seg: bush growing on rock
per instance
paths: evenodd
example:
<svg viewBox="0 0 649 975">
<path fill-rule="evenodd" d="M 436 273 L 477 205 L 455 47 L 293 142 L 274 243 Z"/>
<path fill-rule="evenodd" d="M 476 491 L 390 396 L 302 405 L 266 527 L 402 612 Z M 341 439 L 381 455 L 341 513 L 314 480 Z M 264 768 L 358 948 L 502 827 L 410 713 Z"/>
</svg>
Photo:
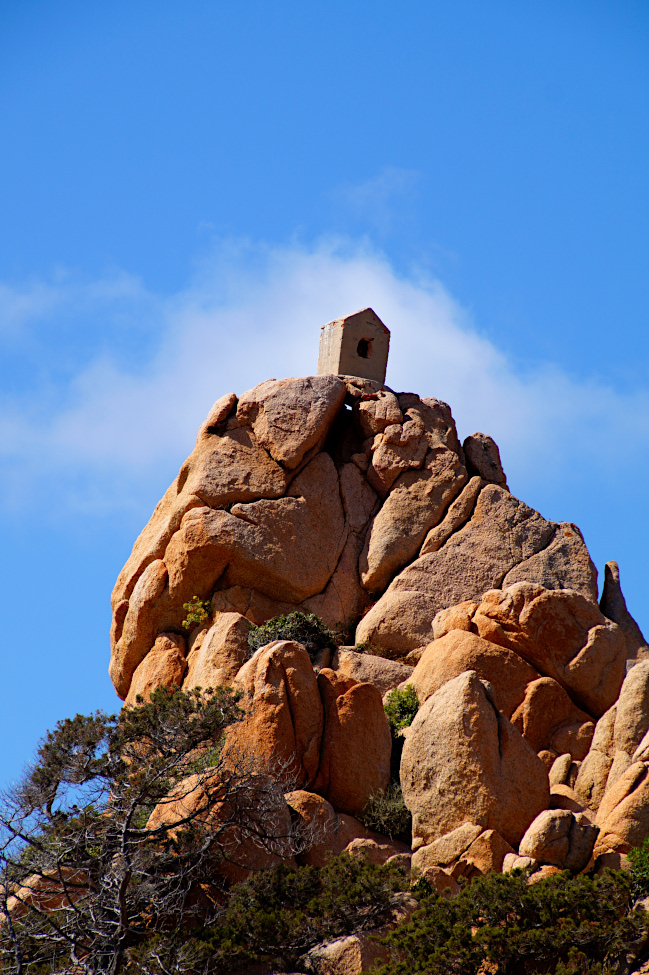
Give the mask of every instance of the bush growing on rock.
<svg viewBox="0 0 649 975">
<path fill-rule="evenodd" d="M 188 926 L 213 917 L 231 881 L 247 874 L 250 865 L 271 865 L 295 853 L 288 810 L 281 789 L 251 761 L 219 757 L 219 744 L 226 728 L 242 716 L 237 703 L 239 695 L 228 688 L 187 693 L 157 689 L 150 702 L 123 709 L 119 717 L 99 713 L 61 721 L 40 746 L 36 763 L 0 806 L 0 964 L 1 972 L 119 972 L 132 946 L 170 927 L 170 919 Z"/>
<path fill-rule="evenodd" d="M 325 866 L 293 868 L 283 865 L 274 870 L 258 873 L 236 887 L 217 922 L 185 936 L 179 932 L 159 937 L 135 952 L 131 970 L 152 975 L 165 975 L 169 972 L 208 975 L 235 972 L 248 972 L 250 965 L 264 964 L 265 970 L 295 971 L 299 969 L 298 958 L 314 946 L 324 941 L 375 927 L 385 920 L 394 893 L 408 889 L 408 881 L 404 870 L 393 865 L 374 866 L 364 858 L 340 854 Z"/>
<path fill-rule="evenodd" d="M 635 892 L 637 897 L 646 897 L 649 893 L 649 838 L 646 838 L 641 845 L 630 850 L 628 856 L 631 868 L 630 872 L 635 882 Z"/>
<path fill-rule="evenodd" d="M 391 728 L 394 732 L 410 726 L 419 708 L 419 701 L 413 685 L 408 684 L 402 689 L 396 688 L 388 694 L 384 709 Z"/>
<path fill-rule="evenodd" d="M 519 871 L 509 874 L 492 873 L 463 886 L 457 897 L 447 898 L 425 890 L 426 885 L 420 881 L 416 891 L 421 899 L 419 909 L 381 941 L 391 952 L 391 960 L 377 971 L 375 975 L 484 975 L 517 975 L 521 973 L 553 973 L 557 975 L 598 975 L 630 971 L 628 965 L 646 946 L 649 933 L 649 915 L 641 910 L 633 910 L 633 880 L 622 871 L 614 873 L 607 870 L 599 877 L 556 875 L 528 886 L 526 873 Z"/>
<path fill-rule="evenodd" d="M 209 600 L 201 600 L 196 594 L 191 601 L 183 604 L 183 608 L 186 613 L 186 617 L 182 622 L 183 628 L 188 630 L 207 621 L 211 615 L 211 604 Z"/>
<path fill-rule="evenodd" d="M 400 785 L 393 780 L 384 791 L 372 794 L 368 799 L 359 819 L 366 827 L 386 836 L 392 839 L 400 839 L 410 844 L 412 819 L 410 812 L 406 807 Z"/>
<path fill-rule="evenodd" d="M 326 627 L 322 620 L 316 614 L 306 614 L 300 611 L 296 611 L 286 615 L 273 618 L 258 626 L 252 627 L 248 635 L 248 643 L 252 653 L 261 647 L 271 642 L 282 640 L 292 641 L 302 644 L 306 649 L 311 659 L 315 659 L 323 649 L 336 647 L 336 635 Z"/>
</svg>

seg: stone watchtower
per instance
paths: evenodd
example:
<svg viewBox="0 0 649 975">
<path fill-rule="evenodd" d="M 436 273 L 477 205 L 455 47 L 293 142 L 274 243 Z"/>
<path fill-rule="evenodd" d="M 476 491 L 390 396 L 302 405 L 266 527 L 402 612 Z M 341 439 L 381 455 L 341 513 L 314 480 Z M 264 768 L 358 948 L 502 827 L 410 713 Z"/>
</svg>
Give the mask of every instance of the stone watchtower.
<svg viewBox="0 0 649 975">
<path fill-rule="evenodd" d="M 322 326 L 319 350 L 317 374 L 359 377 L 370 381 L 382 388 L 385 379 L 389 347 L 390 332 L 371 308 L 366 308 L 351 315 L 337 319 Z"/>
</svg>

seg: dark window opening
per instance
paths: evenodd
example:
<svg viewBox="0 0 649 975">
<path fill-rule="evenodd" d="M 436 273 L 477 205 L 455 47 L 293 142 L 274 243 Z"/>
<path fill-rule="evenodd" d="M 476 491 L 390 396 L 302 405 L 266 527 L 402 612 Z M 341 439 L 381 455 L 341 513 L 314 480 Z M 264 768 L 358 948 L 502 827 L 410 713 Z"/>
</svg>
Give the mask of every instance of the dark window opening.
<svg viewBox="0 0 649 975">
<path fill-rule="evenodd" d="M 364 358 L 369 358 L 372 353 L 372 339 L 361 339 L 358 344 L 357 349 L 357 353 L 359 357 Z"/>
</svg>

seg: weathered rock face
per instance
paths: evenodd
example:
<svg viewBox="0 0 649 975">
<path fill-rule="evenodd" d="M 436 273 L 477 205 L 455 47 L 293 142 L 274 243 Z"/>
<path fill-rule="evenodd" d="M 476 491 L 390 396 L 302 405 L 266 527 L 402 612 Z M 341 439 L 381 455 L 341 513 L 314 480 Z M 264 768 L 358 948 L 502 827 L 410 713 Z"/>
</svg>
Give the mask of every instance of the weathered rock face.
<svg viewBox="0 0 649 975">
<path fill-rule="evenodd" d="M 618 627 L 602 615 L 596 604 L 579 593 L 568 589 L 548 590 L 532 583 L 520 582 L 505 589 L 487 592 L 472 620 L 481 636 L 496 644 L 514 650 L 545 676 L 551 677 L 563 686 L 577 704 L 591 715 L 598 717 L 617 699 L 625 672 L 625 646 L 622 634 Z"/>
<path fill-rule="evenodd" d="M 185 640 L 181 636 L 174 634 L 161 634 L 157 639 L 151 651 L 135 671 L 125 703 L 130 706 L 135 704 L 139 695 L 145 701 L 149 700 L 153 691 L 160 687 L 171 689 L 182 685 L 184 676 L 187 669 L 187 662 L 185 658 Z"/>
<path fill-rule="evenodd" d="M 603 591 L 600 603 L 600 608 L 603 614 L 618 625 L 624 634 L 627 659 L 632 661 L 646 659 L 649 655 L 649 646 L 639 627 L 627 609 L 626 602 L 621 589 L 618 564 L 614 561 L 606 562 Z"/>
<path fill-rule="evenodd" d="M 347 814 L 338 814 L 329 802 L 317 794 L 303 790 L 297 790 L 285 795 L 294 820 L 295 834 L 301 851 L 296 858 L 301 865 L 323 866 L 332 857 L 344 852 L 366 855 L 371 862 L 378 864 L 386 862 L 390 857 L 410 852 L 410 848 L 397 841 L 393 841 L 365 827 L 355 818 Z"/>
<path fill-rule="evenodd" d="M 581 869 L 591 852 L 595 813 L 600 832 L 593 856 L 620 855 L 649 833 L 649 649 L 622 596 L 617 565 L 608 562 L 599 608 L 596 571 L 578 527 L 548 521 L 510 493 L 496 444 L 486 434 L 472 434 L 461 447 L 449 407 L 437 399 L 379 389 L 360 378 L 324 376 L 266 381 L 238 398 L 231 392 L 216 402 L 199 431 L 194 448 L 135 544 L 114 589 L 110 671 L 117 691 L 131 705 L 160 686 L 191 688 L 233 684 L 244 691 L 245 720 L 228 730 L 224 755 L 243 756 L 291 790 L 290 817 L 323 834 L 303 862 L 319 862 L 333 851 L 366 852 L 375 863 L 405 852 L 357 822 L 368 798 L 389 783 L 392 742 L 381 698 L 394 687 L 414 686 L 421 708 L 404 736 L 400 781 L 413 818 L 414 861 L 438 889 L 457 890 L 457 879 L 520 862 L 542 864 L 541 870 Z M 356 633 L 357 647 L 340 647 L 315 667 L 303 646 L 281 640 L 249 656 L 249 627 L 298 609 L 318 614 L 331 629 Z M 186 603 L 196 596 L 211 603 L 211 619 L 188 634 L 183 629 Z"/>
<path fill-rule="evenodd" d="M 210 627 L 201 629 L 192 643 L 187 660 L 187 672 L 183 683 L 184 689 L 191 689 L 198 686 L 203 688 L 214 687 L 230 683 L 235 677 L 250 655 L 247 638 L 251 625 L 242 614 L 234 612 L 214 613 L 214 621 Z"/>
<path fill-rule="evenodd" d="M 542 812 L 532 823 L 521 840 L 519 851 L 520 856 L 527 856 L 542 864 L 546 864 L 578 872 L 586 866 L 590 858 L 598 833 L 597 827 L 593 826 L 583 814 L 574 814 L 567 810 L 555 809 Z"/>
<path fill-rule="evenodd" d="M 528 685 L 539 677 L 538 672 L 514 652 L 497 647 L 473 633 L 460 630 L 453 630 L 427 646 L 412 674 L 407 680 L 416 690 L 420 703 L 425 701 L 448 681 L 469 670 L 475 671 L 480 679 L 488 681 L 493 687 L 494 700 L 500 712 L 509 718 L 523 701 Z"/>
<path fill-rule="evenodd" d="M 593 600 L 596 574 L 577 528 L 548 522 L 509 493 L 496 446 L 488 436 L 475 433 L 461 448 L 449 407 L 436 399 L 367 389 L 362 381 L 322 376 L 264 382 L 238 399 L 230 392 L 217 401 L 200 429 L 194 449 L 142 532 L 114 588 L 111 675 L 119 694 L 125 698 L 134 672 L 162 632 L 182 633 L 183 604 L 195 596 L 212 599 L 214 612 L 238 612 L 254 624 L 297 608 L 320 615 L 331 628 L 357 626 L 357 642 L 371 643 L 396 658 L 433 640 L 432 621 L 438 611 L 470 599 L 479 603 L 485 591 L 519 580 L 534 581 L 548 589 L 570 587 Z"/>
<path fill-rule="evenodd" d="M 232 725 L 226 737 L 226 749 L 236 755 L 257 756 L 263 764 L 265 771 L 299 787 L 312 783 L 318 773 L 324 718 L 322 705 L 313 668 L 307 652 L 300 644 L 280 640 L 260 649 L 240 671 L 236 682 L 244 691 L 247 716 L 243 723 Z"/>
<path fill-rule="evenodd" d="M 318 676 L 318 684 L 324 705 L 324 730 L 319 772 L 313 788 L 325 796 L 337 810 L 355 815 L 362 811 L 369 796 L 386 788 L 390 777 L 391 738 L 380 691 L 370 683 L 358 683 L 352 678 L 342 676 L 329 669 L 323 669 Z"/>
<path fill-rule="evenodd" d="M 510 722 L 501 715 L 475 671 L 468 671 L 448 682 L 427 700 L 416 715 L 405 743 L 401 761 L 401 783 L 405 800 L 413 815 L 413 847 L 426 845 L 468 821 L 487 829 L 494 829 L 513 846 L 517 844 L 531 820 L 549 804 L 549 786 L 545 766 Z"/>
<path fill-rule="evenodd" d="M 398 656 L 433 639 L 432 621 L 439 611 L 467 600 L 479 601 L 485 591 L 501 586 L 513 568 L 529 561 L 552 544 L 563 527 L 547 521 L 500 486 L 488 483 L 480 493 L 470 520 L 440 548 L 415 560 L 394 579 L 385 594 L 363 619 L 357 630 L 357 642 L 368 641 Z M 580 535 L 573 533 L 574 543 L 571 550 L 554 556 L 555 573 L 547 581 L 553 588 L 573 585 L 577 590 L 584 587 L 582 562 L 589 558 Z M 588 577 L 586 599 L 593 598 L 592 573 Z M 579 558 L 574 557 L 574 546 L 584 549 Z M 539 568 L 531 563 L 531 574 Z"/>
</svg>

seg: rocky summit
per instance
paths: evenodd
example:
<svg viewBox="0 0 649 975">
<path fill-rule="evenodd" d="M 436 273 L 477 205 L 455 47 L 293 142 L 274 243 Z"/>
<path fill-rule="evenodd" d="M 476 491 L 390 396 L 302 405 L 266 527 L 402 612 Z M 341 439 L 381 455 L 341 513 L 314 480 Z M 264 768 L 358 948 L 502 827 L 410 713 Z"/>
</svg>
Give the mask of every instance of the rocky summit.
<svg viewBox="0 0 649 975">
<path fill-rule="evenodd" d="M 374 864 L 403 857 L 439 890 L 456 890 L 459 878 L 526 865 L 533 878 L 564 868 L 576 872 L 622 863 L 628 850 L 649 835 L 649 649 L 626 606 L 615 561 L 607 564 L 599 604 L 596 569 L 577 525 L 549 521 L 510 492 L 495 441 L 479 432 L 460 442 L 449 406 L 436 398 L 392 391 L 380 382 L 344 374 L 266 381 L 240 396 L 230 392 L 217 400 L 198 432 L 195 446 L 139 536 L 113 590 L 110 675 L 119 696 L 130 704 L 159 687 L 239 687 L 247 716 L 228 730 L 225 747 L 255 758 L 285 782 L 286 815 L 314 827 L 316 840 L 298 862 L 319 864 L 340 851 L 365 852 Z M 338 645 L 314 655 L 296 640 L 274 641 L 251 652 L 247 638 L 252 627 L 296 611 L 316 615 L 340 637 Z M 412 838 L 396 840 L 360 822 L 369 799 L 387 789 L 391 778 L 399 782 L 412 822 Z M 415 695 L 416 715 L 409 726 L 391 734 L 384 706 L 395 689 Z M 208 609 L 190 630 L 183 626 L 192 599 Z"/>
</svg>

